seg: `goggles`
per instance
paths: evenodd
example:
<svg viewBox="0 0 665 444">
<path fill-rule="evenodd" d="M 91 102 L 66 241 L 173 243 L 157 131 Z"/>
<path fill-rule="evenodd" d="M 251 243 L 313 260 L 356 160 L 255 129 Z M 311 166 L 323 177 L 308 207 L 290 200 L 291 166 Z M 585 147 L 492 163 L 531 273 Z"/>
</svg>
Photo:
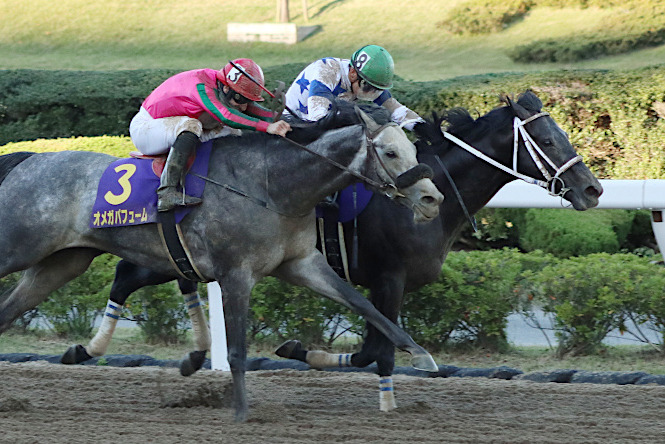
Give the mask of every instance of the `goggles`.
<svg viewBox="0 0 665 444">
<path fill-rule="evenodd" d="M 226 98 L 229 102 L 231 100 L 235 101 L 238 105 L 248 104 L 254 101 L 238 93 L 231 89 L 229 89 L 229 91 L 225 94 Z"/>
</svg>

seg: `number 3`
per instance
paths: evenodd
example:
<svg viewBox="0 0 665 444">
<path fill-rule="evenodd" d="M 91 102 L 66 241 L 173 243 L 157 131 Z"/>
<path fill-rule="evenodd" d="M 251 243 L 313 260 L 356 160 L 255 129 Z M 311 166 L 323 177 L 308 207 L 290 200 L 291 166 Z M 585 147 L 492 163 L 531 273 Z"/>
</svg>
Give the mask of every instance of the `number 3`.
<svg viewBox="0 0 665 444">
<path fill-rule="evenodd" d="M 115 172 L 126 171 L 118 180 L 118 184 L 122 187 L 122 194 L 116 195 L 109 191 L 104 195 L 104 199 L 111 205 L 119 205 L 124 202 L 130 197 L 131 191 L 131 185 L 129 181 L 136 171 L 136 165 L 130 164 L 118 165 L 114 170 Z"/>
</svg>

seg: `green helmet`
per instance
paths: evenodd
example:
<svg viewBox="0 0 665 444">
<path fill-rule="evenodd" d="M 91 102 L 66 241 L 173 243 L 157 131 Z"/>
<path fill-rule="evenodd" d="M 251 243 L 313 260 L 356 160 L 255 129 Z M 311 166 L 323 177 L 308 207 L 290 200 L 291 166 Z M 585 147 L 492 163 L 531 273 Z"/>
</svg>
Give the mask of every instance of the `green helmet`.
<svg viewBox="0 0 665 444">
<path fill-rule="evenodd" d="M 392 57 L 385 48 L 375 45 L 366 45 L 355 52 L 351 59 L 352 65 L 361 78 L 371 85 L 379 89 L 388 89 L 393 86 L 394 64 Z"/>
</svg>

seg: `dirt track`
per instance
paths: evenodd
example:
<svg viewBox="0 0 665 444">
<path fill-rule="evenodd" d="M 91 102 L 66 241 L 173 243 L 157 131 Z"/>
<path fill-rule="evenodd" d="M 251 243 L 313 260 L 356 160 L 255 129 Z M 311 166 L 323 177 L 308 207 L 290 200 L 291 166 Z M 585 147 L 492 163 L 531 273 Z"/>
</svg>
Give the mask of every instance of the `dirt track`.
<svg viewBox="0 0 665 444">
<path fill-rule="evenodd" d="M 177 369 L 152 367 L 128 368 L 69 366 L 32 362 L 19 364 L 0 363 L 0 443 L 174 443 L 197 442 L 248 443 L 389 443 L 495 442 L 500 443 L 590 443 L 663 442 L 665 435 L 665 386 L 654 386 L 538 383 L 477 378 L 426 379 L 399 375 L 394 378 L 399 409 L 389 414 L 378 411 L 378 376 L 369 374 L 287 370 L 247 372 L 250 403 L 250 422 L 235 425 L 231 409 L 224 406 L 229 398 L 230 375 L 219 372 L 203 371 L 189 378 L 180 377 Z"/>
</svg>

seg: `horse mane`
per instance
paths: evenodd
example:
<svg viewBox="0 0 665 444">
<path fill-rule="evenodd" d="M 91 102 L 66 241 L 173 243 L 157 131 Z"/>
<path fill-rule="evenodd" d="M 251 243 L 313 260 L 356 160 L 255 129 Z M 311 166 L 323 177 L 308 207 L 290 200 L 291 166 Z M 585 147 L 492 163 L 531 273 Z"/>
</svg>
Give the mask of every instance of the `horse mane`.
<svg viewBox="0 0 665 444">
<path fill-rule="evenodd" d="M 458 107 L 447 110 L 439 117 L 436 113 L 423 124 L 415 126 L 414 130 L 419 137 L 425 140 L 425 143 L 432 145 L 440 145 L 445 139 L 441 133 L 440 129 L 443 122 L 448 122 L 447 132 L 459 137 L 463 137 L 468 140 L 475 140 L 482 137 L 492 130 L 509 125 L 515 115 L 510 102 L 505 96 L 500 99 L 509 106 L 499 106 L 488 113 L 475 119 L 471 115 L 467 109 Z M 520 95 L 516 103 L 527 110 L 535 113 L 540 111 L 542 107 L 542 102 L 530 89 Z"/>
<path fill-rule="evenodd" d="M 317 139 L 327 131 L 343 127 L 360 124 L 361 120 L 356 111 L 357 106 L 381 126 L 391 121 L 391 115 L 389 110 L 372 102 L 353 102 L 333 97 L 330 111 L 326 116 L 318 121 L 314 122 L 305 121 L 294 116 L 290 116 L 288 120 L 292 127 L 292 131 L 286 134 L 288 138 L 300 143 L 309 143 Z"/>
<path fill-rule="evenodd" d="M 17 152 L 4 155 L 0 156 L 0 185 L 9 173 L 19 164 L 36 153 L 32 152 Z"/>
</svg>

